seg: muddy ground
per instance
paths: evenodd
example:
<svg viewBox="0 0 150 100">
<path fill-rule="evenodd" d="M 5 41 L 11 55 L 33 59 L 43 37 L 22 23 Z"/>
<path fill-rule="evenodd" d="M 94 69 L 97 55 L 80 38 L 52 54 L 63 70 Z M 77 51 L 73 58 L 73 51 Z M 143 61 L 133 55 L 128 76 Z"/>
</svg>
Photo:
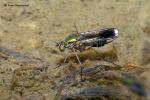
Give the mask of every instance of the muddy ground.
<svg viewBox="0 0 150 100">
<path fill-rule="evenodd" d="M 129 100 L 145 100 L 145 98 L 139 96 L 134 93 L 131 93 L 117 80 L 115 76 L 119 76 L 121 72 L 128 72 L 133 70 L 133 74 L 140 80 L 150 92 L 150 69 L 150 19 L 150 0 L 1 0 L 0 3 L 0 100 L 54 100 L 66 98 L 68 96 L 77 100 L 87 98 L 87 96 L 77 95 L 75 91 L 78 91 L 82 88 L 101 86 L 103 86 L 98 88 L 103 89 L 109 93 L 103 92 L 105 96 L 104 95 L 93 98 L 95 100 L 127 100 L 127 96 Z M 65 64 L 60 67 L 56 67 L 61 64 L 64 57 L 71 51 L 60 52 L 50 40 L 58 41 L 63 39 L 67 35 L 75 31 L 74 23 L 76 24 L 79 32 L 91 30 L 99 28 L 112 27 L 118 28 L 119 32 L 119 37 L 112 43 L 100 48 L 95 48 L 99 52 L 99 56 L 92 51 L 86 51 L 80 54 L 79 53 L 85 68 L 92 67 L 99 65 L 107 65 L 106 69 L 95 75 L 100 76 L 93 81 L 92 78 L 96 78 L 93 74 L 89 76 L 85 73 L 86 81 L 81 83 L 79 77 L 79 66 L 74 57 L 74 55 L 70 56 L 70 60 Z M 116 94 L 121 91 L 119 97 Z M 69 74 L 69 78 L 64 78 Z M 122 88 L 116 90 L 115 87 Z M 115 66 L 112 62 L 116 64 Z M 109 77 L 114 75 L 114 77 Z"/>
</svg>

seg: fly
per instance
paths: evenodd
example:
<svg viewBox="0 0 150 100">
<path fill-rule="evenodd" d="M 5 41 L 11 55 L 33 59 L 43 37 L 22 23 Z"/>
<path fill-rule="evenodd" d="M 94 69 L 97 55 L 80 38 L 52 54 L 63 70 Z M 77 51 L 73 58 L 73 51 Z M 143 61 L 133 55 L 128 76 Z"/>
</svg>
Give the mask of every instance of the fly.
<svg viewBox="0 0 150 100">
<path fill-rule="evenodd" d="M 97 47 L 101 47 L 109 43 L 110 43 L 115 40 L 118 36 L 118 29 L 114 28 L 106 28 L 88 31 L 86 32 L 78 32 L 77 28 L 75 25 L 76 31 L 76 33 L 68 34 L 70 35 L 66 36 L 64 40 L 60 42 L 55 42 L 56 44 L 57 47 L 58 45 L 60 52 L 65 51 L 65 49 L 69 49 L 73 51 L 75 54 L 78 61 L 81 66 L 80 68 L 81 72 L 81 81 L 83 80 L 82 75 L 83 66 L 79 58 L 79 57 L 76 52 L 78 51 L 82 51 L 86 49 L 87 47 L 91 47 L 93 48 Z M 66 61 L 68 56 L 67 56 L 64 61 L 65 64 Z"/>
</svg>

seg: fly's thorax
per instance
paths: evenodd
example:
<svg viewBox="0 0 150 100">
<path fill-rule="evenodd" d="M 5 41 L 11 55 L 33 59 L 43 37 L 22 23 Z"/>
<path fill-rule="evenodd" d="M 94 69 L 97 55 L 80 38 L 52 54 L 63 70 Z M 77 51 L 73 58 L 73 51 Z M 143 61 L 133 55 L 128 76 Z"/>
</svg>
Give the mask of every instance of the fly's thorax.
<svg viewBox="0 0 150 100">
<path fill-rule="evenodd" d="M 79 34 L 69 34 L 69 35 L 65 37 L 64 41 L 69 44 L 70 43 L 74 42 L 79 38 Z"/>
</svg>

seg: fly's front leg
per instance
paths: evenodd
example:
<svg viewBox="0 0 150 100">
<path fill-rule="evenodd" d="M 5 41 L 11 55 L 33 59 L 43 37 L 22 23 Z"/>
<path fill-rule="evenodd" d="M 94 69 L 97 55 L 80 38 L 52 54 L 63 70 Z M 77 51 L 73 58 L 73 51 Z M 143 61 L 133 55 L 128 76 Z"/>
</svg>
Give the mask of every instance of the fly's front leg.
<svg viewBox="0 0 150 100">
<path fill-rule="evenodd" d="M 67 60 L 67 57 L 68 59 L 69 55 L 67 55 L 64 60 L 63 64 L 65 64 Z"/>
<path fill-rule="evenodd" d="M 64 63 L 59 64 L 56 68 L 61 66 L 66 63 L 68 56 L 69 58 L 69 53 L 65 58 L 63 62 Z"/>
</svg>

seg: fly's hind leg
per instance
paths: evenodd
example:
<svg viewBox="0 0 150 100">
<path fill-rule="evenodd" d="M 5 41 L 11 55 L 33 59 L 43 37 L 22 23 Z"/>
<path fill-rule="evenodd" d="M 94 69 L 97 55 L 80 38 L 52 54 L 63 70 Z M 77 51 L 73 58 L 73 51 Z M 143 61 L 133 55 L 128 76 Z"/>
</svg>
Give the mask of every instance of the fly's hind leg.
<svg viewBox="0 0 150 100">
<path fill-rule="evenodd" d="M 91 47 L 88 47 L 89 50 L 93 50 L 96 54 L 98 54 L 100 53 Z"/>
<path fill-rule="evenodd" d="M 116 66 L 121 66 L 112 61 L 105 59 L 103 59 L 104 61 L 112 64 Z M 92 50 L 97 54 L 100 55 L 100 53 L 91 47 L 88 48 Z"/>
</svg>

